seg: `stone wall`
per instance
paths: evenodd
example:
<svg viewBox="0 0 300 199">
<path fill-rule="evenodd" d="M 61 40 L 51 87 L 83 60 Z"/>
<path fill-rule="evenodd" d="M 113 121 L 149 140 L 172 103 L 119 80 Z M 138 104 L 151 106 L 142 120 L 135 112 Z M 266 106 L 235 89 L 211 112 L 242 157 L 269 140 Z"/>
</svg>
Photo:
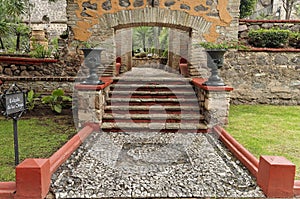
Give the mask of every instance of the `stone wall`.
<svg viewBox="0 0 300 199">
<path fill-rule="evenodd" d="M 285 29 L 290 30 L 294 32 L 299 32 L 300 28 L 300 20 L 291 20 L 287 21 L 283 20 L 282 21 L 278 20 L 240 20 L 239 23 L 239 41 L 243 41 L 243 42 L 247 43 L 248 35 L 249 30 L 253 29 L 256 30 L 261 28 L 264 29 L 276 28 L 281 29 Z"/>
<path fill-rule="evenodd" d="M 49 2 L 48 0 L 30 0 L 29 2 L 31 5 L 29 15 L 24 16 L 24 17 L 23 21 L 29 24 L 33 30 L 46 30 L 50 38 L 57 37 L 67 30 L 67 17 L 66 10 L 67 4 L 66 0 L 61 0 L 53 2 Z"/>
<path fill-rule="evenodd" d="M 231 103 L 236 104 L 271 104 L 294 105 L 300 105 L 300 56 L 299 52 L 238 52 L 230 51 L 232 52 L 227 52 L 224 66 L 221 71 L 220 75 L 226 83 L 234 88 L 231 94 Z"/>
<path fill-rule="evenodd" d="M 61 77 L 76 76 L 80 65 L 74 66 L 69 66 L 65 65 L 61 62 L 56 62 L 58 63 L 51 63 L 33 64 L 27 65 L 23 64 L 5 63 L 0 63 L 0 75 L 9 76 L 15 76 L 13 77 L 20 76 L 33 77 L 52 76 Z"/>
</svg>

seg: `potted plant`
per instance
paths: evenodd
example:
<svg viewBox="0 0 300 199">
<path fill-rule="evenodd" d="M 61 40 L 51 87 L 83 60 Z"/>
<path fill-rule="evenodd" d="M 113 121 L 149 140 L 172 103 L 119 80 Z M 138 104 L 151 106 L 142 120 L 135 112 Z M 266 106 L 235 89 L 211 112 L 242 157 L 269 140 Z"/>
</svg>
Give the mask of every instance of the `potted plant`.
<svg viewBox="0 0 300 199">
<path fill-rule="evenodd" d="M 229 41 L 231 42 L 229 42 L 216 43 L 212 42 L 201 42 L 200 45 L 201 46 L 206 49 L 207 57 L 207 66 L 212 69 L 211 70 L 211 75 L 207 81 L 203 83 L 203 85 L 212 86 L 225 86 L 223 80 L 219 77 L 218 73 L 218 69 L 222 68 L 222 67 L 224 63 L 224 55 L 228 49 L 237 49 L 246 48 L 242 45 L 240 45 L 236 42 Z"/>
<path fill-rule="evenodd" d="M 82 82 L 82 84 L 93 85 L 99 85 L 104 84 L 99 78 L 99 77 L 97 74 L 98 67 L 100 66 L 101 62 L 101 52 L 105 49 L 101 48 L 98 48 L 94 47 L 98 44 L 94 45 L 91 45 L 93 44 L 87 42 L 83 42 L 82 41 L 80 50 L 82 50 L 84 54 L 84 62 L 85 66 L 89 68 L 89 75 L 86 80 Z"/>
</svg>

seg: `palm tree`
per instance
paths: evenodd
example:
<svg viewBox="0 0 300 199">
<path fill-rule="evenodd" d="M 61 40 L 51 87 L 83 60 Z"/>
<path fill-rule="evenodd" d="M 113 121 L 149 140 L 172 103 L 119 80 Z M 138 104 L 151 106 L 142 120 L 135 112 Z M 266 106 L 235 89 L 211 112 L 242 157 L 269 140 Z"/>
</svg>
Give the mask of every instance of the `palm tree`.
<svg viewBox="0 0 300 199">
<path fill-rule="evenodd" d="M 135 47 L 141 47 L 138 45 L 142 43 L 142 47 L 145 52 L 146 52 L 146 44 L 150 43 L 148 39 L 152 32 L 152 28 L 151 27 L 143 26 L 139 26 L 141 27 L 134 28 L 133 35 L 134 48 Z"/>
<path fill-rule="evenodd" d="M 25 14 L 27 10 L 28 6 L 28 0 L 0 0 L 0 8 L 1 12 L 0 17 L 1 18 L 0 23 L 0 37 L 5 35 L 8 31 L 12 31 L 16 36 L 17 37 L 16 46 L 16 51 L 20 51 L 20 38 L 24 29 L 24 25 L 20 24 L 21 19 L 20 15 L 21 16 Z M 3 50 L 4 48 L 3 42 L 1 38 L 1 46 Z"/>
</svg>

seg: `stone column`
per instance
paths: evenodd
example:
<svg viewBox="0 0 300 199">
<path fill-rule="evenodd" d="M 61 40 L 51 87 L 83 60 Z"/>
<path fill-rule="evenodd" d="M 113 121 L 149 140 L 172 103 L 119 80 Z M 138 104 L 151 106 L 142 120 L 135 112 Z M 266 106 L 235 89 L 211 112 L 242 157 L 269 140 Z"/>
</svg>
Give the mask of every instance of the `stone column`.
<svg viewBox="0 0 300 199">
<path fill-rule="evenodd" d="M 206 81 L 206 79 L 198 78 L 194 78 L 192 81 L 195 86 L 195 88 L 198 98 L 200 108 L 200 112 L 204 117 L 207 124 L 208 128 L 212 128 L 216 125 L 224 126 L 224 125 L 228 124 L 228 119 L 230 103 L 230 93 L 233 89 L 232 87 L 226 86 L 205 86 L 201 84 Z"/>
<path fill-rule="evenodd" d="M 93 123 L 97 123 L 102 124 L 102 118 L 104 114 L 104 109 L 106 102 L 107 97 L 109 88 L 108 86 L 111 82 L 112 81 L 108 82 L 104 82 L 106 83 L 103 85 L 83 85 L 79 84 L 75 86 L 76 92 L 77 105 L 78 128 L 80 128 L 84 127 L 84 124 L 89 122 Z"/>
</svg>

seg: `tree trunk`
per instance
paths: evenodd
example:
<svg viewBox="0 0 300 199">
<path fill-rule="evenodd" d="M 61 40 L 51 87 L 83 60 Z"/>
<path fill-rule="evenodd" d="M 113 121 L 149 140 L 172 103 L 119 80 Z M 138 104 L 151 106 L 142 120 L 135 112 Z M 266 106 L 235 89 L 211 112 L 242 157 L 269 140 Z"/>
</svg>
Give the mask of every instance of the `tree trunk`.
<svg viewBox="0 0 300 199">
<path fill-rule="evenodd" d="M 19 33 L 17 33 L 16 47 L 16 51 L 19 51 L 20 49 L 20 40 L 21 34 Z"/>
<path fill-rule="evenodd" d="M 3 49 L 5 49 L 4 46 L 1 36 L 0 39 L 1 49 L 5 50 Z"/>
</svg>

